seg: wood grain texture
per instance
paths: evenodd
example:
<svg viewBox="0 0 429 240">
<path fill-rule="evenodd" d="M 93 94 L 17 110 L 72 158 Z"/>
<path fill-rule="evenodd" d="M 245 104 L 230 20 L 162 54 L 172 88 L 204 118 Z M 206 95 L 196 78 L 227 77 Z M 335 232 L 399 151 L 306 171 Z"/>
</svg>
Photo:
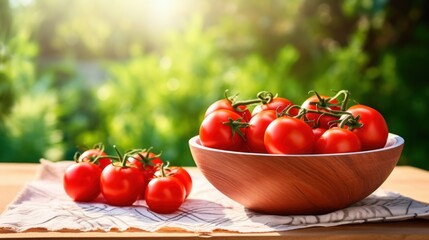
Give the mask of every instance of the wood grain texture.
<svg viewBox="0 0 429 240">
<path fill-rule="evenodd" d="M 198 167 L 212 185 L 227 196 L 248 208 L 258 212 L 283 215 L 300 214 L 322 214 L 344 208 L 366 197 L 374 191 L 385 181 L 396 165 L 402 151 L 404 140 L 397 135 L 389 134 L 389 141 L 385 148 L 376 150 L 346 154 L 304 155 L 257 154 L 226 151 L 204 147 L 200 144 L 198 136 L 192 138 L 189 142 L 192 155 Z"/>
</svg>

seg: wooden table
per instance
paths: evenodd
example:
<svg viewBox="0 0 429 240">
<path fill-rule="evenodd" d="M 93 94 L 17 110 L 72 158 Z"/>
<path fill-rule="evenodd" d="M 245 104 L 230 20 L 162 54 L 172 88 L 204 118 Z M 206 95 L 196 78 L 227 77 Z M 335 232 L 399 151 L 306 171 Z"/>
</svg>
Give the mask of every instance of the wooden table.
<svg viewBox="0 0 429 240">
<path fill-rule="evenodd" d="M 429 239 L 429 220 L 411 220 L 407 221 L 384 223 L 369 223 L 331 227 L 327 228 L 323 227 L 316 227 L 290 231 L 259 234 L 241 234 L 225 232 L 217 232 L 210 234 L 168 232 L 152 233 L 139 231 L 117 232 L 50 232 L 36 231 L 21 233 L 8 233 L 0 234 L 0 238 L 19 239 L 28 239 L 33 238 L 42 239 L 46 238 L 57 239 L 72 239 L 80 237 L 94 239 L 142 238 L 169 239 L 195 239 L 200 238 L 223 239 L 322 239 L 376 239 L 380 240 L 387 239 Z M 429 172 L 416 168 L 405 166 L 398 166 L 382 186 L 383 189 L 399 192 L 404 195 L 423 202 L 429 203 Z M 24 187 L 25 183 L 34 179 L 39 165 L 37 164 L 0 163 L 0 212 L 3 212 L 7 206 L 19 192 Z"/>
</svg>

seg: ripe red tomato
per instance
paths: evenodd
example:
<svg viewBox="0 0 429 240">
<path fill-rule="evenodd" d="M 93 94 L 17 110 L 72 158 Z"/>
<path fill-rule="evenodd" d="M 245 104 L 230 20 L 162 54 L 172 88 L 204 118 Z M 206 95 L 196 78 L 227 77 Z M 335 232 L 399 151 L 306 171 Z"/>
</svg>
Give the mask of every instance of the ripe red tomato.
<svg viewBox="0 0 429 240">
<path fill-rule="evenodd" d="M 318 110 L 324 113 L 328 112 L 330 110 L 338 111 L 342 108 L 339 106 L 334 106 L 339 103 L 337 99 L 332 99 L 325 103 L 324 101 L 320 102 L 318 96 L 314 95 L 306 99 L 300 108 L 311 110 Z M 335 121 L 339 119 L 339 117 L 336 117 L 319 113 L 310 112 L 305 115 L 308 120 L 311 127 L 319 127 L 327 129 L 331 127 Z M 326 100 L 329 97 L 322 95 L 321 98 Z M 328 104 L 335 104 L 332 106 L 325 106 Z M 328 111 L 324 108 L 324 107 L 328 108 Z"/>
<path fill-rule="evenodd" d="M 78 158 L 78 162 L 93 162 L 95 161 L 99 166 L 102 171 L 107 165 L 111 164 L 111 159 L 107 157 L 102 157 L 107 155 L 102 149 L 94 148 L 93 149 L 89 149 L 83 152 Z"/>
<path fill-rule="evenodd" d="M 252 112 L 252 116 L 256 115 L 258 113 L 265 110 L 274 110 L 278 112 L 278 113 L 282 112 L 289 107 L 294 105 L 293 102 L 288 99 L 279 97 L 277 97 L 272 99 L 272 101 L 266 104 L 256 105 Z M 289 113 L 292 117 L 297 115 L 299 110 L 296 108 L 292 108 Z"/>
<path fill-rule="evenodd" d="M 359 138 L 361 142 L 362 146 L 362 150 L 368 150 L 382 148 L 384 147 L 387 141 L 389 130 L 386 122 L 382 114 L 373 108 L 364 105 L 358 104 L 360 105 L 355 105 L 349 108 L 347 112 L 351 113 L 355 117 L 359 116 L 359 123 L 364 124 L 359 128 L 355 128 L 352 130 Z"/>
<path fill-rule="evenodd" d="M 320 138 L 320 136 L 328 129 L 317 127 L 319 128 L 314 128 L 312 129 L 315 137 L 315 141 L 318 141 L 316 140 Z"/>
<path fill-rule="evenodd" d="M 201 144 L 204 146 L 219 149 L 237 151 L 243 148 L 245 132 L 245 127 L 246 123 L 242 119 L 242 118 L 238 113 L 228 110 L 223 109 L 219 109 L 211 113 L 204 118 L 200 127 L 199 132 Z"/>
<path fill-rule="evenodd" d="M 65 191 L 74 201 L 83 202 L 89 202 L 94 200 L 100 193 L 100 180 L 101 170 L 99 166 L 95 164 L 87 162 L 82 162 L 73 164 L 67 168 L 64 174 L 63 179 L 63 186 Z"/>
<path fill-rule="evenodd" d="M 323 154 L 334 153 L 340 153 L 361 151 L 361 144 L 359 139 L 357 135 L 351 131 L 347 129 L 335 127 L 327 130 L 322 134 L 315 144 L 315 153 Z"/>
<path fill-rule="evenodd" d="M 231 101 L 227 99 L 221 99 L 211 104 L 207 109 L 205 113 L 205 117 L 206 117 L 211 113 L 215 111 L 220 109 L 224 109 L 232 111 L 237 113 L 242 117 L 244 121 L 248 122 L 250 120 L 251 116 L 251 114 L 247 107 L 248 106 L 242 105 L 238 106 L 238 110 L 233 107 Z"/>
<path fill-rule="evenodd" d="M 146 202 L 150 210 L 158 213 L 165 214 L 172 213 L 176 211 L 182 204 L 185 200 L 186 192 L 185 188 L 179 179 L 175 177 L 169 176 L 164 176 L 152 179 L 147 186 L 146 190 L 145 195 Z"/>
<path fill-rule="evenodd" d="M 136 167 L 141 171 L 141 173 L 144 177 L 144 182 L 140 197 L 142 199 L 144 199 L 145 191 L 145 189 L 150 180 L 154 177 L 155 173 L 159 168 L 163 162 L 159 156 L 161 155 L 148 151 L 141 151 L 143 152 L 136 153 L 131 156 L 127 158 L 127 162 Z"/>
<path fill-rule="evenodd" d="M 175 167 L 172 167 L 168 168 L 167 173 L 168 176 L 171 176 L 176 178 L 179 179 L 185 188 L 186 195 L 185 193 L 185 199 L 188 197 L 191 192 L 193 184 L 192 179 L 190 175 L 187 170 L 181 167 L 173 166 Z"/>
<path fill-rule="evenodd" d="M 313 152 L 314 138 L 314 134 L 310 126 L 303 121 L 299 119 L 287 116 L 283 116 L 274 120 L 273 122 L 269 124 L 266 130 L 264 137 L 264 143 L 268 153 L 279 154 L 305 154 Z"/>
<path fill-rule="evenodd" d="M 155 173 L 163 162 L 159 155 L 152 152 L 142 151 L 142 152 L 131 155 L 133 156 L 128 157 L 127 161 L 135 166 L 142 171 L 143 174 L 147 180 L 147 182 L 151 179 L 152 179 Z"/>
<path fill-rule="evenodd" d="M 120 206 L 129 206 L 133 204 L 138 198 L 141 195 L 144 184 L 144 178 L 139 169 L 133 166 L 122 166 L 122 164 L 110 164 L 102 171 L 100 179 L 101 188 L 101 192 L 107 203 L 111 205 Z"/>
<path fill-rule="evenodd" d="M 248 148 L 252 152 L 263 153 L 267 153 L 264 142 L 264 136 L 267 126 L 273 121 L 277 118 L 277 114 L 276 110 L 265 110 L 259 112 L 253 116 L 249 122 L 249 126 L 246 132 L 246 139 Z"/>
</svg>

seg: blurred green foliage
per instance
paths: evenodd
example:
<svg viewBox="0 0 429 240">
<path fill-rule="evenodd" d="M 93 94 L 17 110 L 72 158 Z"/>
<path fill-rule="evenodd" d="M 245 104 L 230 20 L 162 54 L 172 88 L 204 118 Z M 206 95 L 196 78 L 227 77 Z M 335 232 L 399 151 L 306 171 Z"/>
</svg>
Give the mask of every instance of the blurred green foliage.
<svg viewBox="0 0 429 240">
<path fill-rule="evenodd" d="M 162 152 L 165 159 L 179 165 L 194 165 L 189 150 L 187 140 L 197 134 L 206 106 L 223 96 L 226 88 L 243 99 L 252 98 L 261 90 L 268 90 L 290 99 L 299 104 L 308 97 L 307 92 L 313 89 L 328 95 L 332 90 L 349 89 L 354 100 L 378 109 L 385 117 L 392 132 L 405 137 L 406 144 L 400 163 L 429 169 L 429 153 L 426 148 L 429 131 L 427 101 L 429 97 L 429 85 L 425 82 L 429 72 L 429 7 L 426 1 L 353 0 L 231 1 L 165 0 L 117 1 L 107 4 L 103 1 L 0 0 L 0 161 L 35 162 L 42 157 L 54 160 L 71 159 L 78 146 L 104 142 L 109 152 L 113 143 L 123 149 L 153 146 L 155 151 Z"/>
</svg>

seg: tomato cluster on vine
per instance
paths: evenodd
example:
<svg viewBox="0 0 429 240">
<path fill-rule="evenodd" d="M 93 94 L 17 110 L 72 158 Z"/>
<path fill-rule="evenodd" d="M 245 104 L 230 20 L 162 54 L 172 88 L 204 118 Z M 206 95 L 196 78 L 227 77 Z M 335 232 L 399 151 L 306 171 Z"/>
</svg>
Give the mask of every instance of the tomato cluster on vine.
<svg viewBox="0 0 429 240">
<path fill-rule="evenodd" d="M 65 192 L 75 201 L 80 202 L 90 202 L 94 201 L 99 197 L 108 204 L 116 206 L 131 206 L 138 200 L 144 200 L 151 211 L 159 213 L 171 213 L 177 210 L 188 197 L 192 189 L 192 178 L 186 169 L 178 166 L 169 166 L 169 164 L 161 159 L 161 154 L 155 154 L 151 148 L 147 149 L 133 149 L 123 154 L 114 146 L 117 156 L 112 156 L 106 155 L 103 144 L 98 144 L 93 147 L 75 155 L 75 163 L 68 167 L 64 173 L 63 184 Z"/>
<path fill-rule="evenodd" d="M 229 97 L 225 90 L 225 97 L 211 104 L 207 109 L 199 130 L 200 143 L 204 146 L 224 150 L 274 154 L 320 154 L 354 152 L 383 148 L 387 141 L 389 130 L 383 115 L 375 109 L 362 104 L 350 104 L 350 92 L 342 89 L 331 96 L 321 95 L 315 91 L 309 91 L 312 95 L 299 105 L 294 104 L 291 100 L 278 96 L 266 91 L 259 92 L 254 99 L 237 101 L 237 95 Z M 252 111 L 250 106 L 254 106 Z"/>
</svg>

